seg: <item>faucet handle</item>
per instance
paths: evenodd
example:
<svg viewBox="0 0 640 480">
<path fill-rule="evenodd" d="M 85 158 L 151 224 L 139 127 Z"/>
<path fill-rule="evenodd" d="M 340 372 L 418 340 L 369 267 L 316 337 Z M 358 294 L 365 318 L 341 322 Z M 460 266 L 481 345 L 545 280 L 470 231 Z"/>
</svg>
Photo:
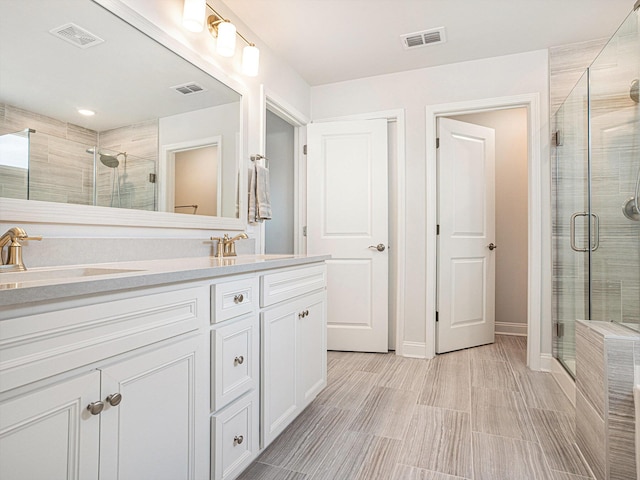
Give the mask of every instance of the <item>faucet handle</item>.
<svg viewBox="0 0 640 480">
<path fill-rule="evenodd" d="M 223 257 L 223 247 L 222 249 L 224 239 L 220 237 L 210 237 L 211 241 L 217 242 L 216 247 L 216 257 L 221 258 Z"/>
<path fill-rule="evenodd" d="M 19 237 L 21 241 L 22 240 L 30 240 L 41 241 L 43 240 L 43 236 L 39 235 L 41 236 L 33 236 Z"/>
</svg>

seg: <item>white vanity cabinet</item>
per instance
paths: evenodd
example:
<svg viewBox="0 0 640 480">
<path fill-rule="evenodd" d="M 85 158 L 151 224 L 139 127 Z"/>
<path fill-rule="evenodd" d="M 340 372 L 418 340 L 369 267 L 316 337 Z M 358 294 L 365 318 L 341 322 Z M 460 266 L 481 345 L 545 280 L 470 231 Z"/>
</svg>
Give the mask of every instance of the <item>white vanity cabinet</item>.
<svg viewBox="0 0 640 480">
<path fill-rule="evenodd" d="M 211 324 L 211 420 L 212 480 L 225 480 L 234 478 L 242 472 L 259 453 L 259 401 L 258 392 L 260 369 L 259 293 L 259 279 L 256 273 L 229 280 L 222 280 L 211 286 L 212 311 Z"/>
<path fill-rule="evenodd" d="M 261 302 L 264 308 L 261 314 L 262 335 L 261 438 L 262 448 L 266 448 L 316 396 L 326 385 L 326 269 L 324 265 L 298 268 L 264 275 L 261 282 Z"/>
<path fill-rule="evenodd" d="M 60 310 L 6 319 L 0 322 L 0 468 L 0 477 L 14 480 L 61 479 L 194 479 L 207 478 L 209 469 L 207 413 L 208 373 L 208 349 L 203 332 L 207 324 L 209 305 L 206 285 L 197 287 L 145 292 L 145 296 L 124 298 L 113 296 L 106 302 L 75 306 L 73 302 L 64 302 Z"/>
</svg>

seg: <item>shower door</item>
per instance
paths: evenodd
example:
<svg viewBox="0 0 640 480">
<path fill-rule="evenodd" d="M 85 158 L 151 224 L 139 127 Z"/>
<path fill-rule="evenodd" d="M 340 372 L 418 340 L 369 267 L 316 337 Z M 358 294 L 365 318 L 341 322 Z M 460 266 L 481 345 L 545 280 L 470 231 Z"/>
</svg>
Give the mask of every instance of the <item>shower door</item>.
<svg viewBox="0 0 640 480">
<path fill-rule="evenodd" d="M 556 330 L 555 355 L 568 370 L 575 375 L 575 319 L 587 319 L 589 315 L 589 284 L 588 280 L 589 260 L 589 230 L 590 225 L 588 213 L 589 189 L 588 154 L 588 76 L 586 72 L 556 114 L 554 123 L 555 141 L 553 168 L 552 196 L 554 200 L 553 211 L 553 319 Z"/>
</svg>

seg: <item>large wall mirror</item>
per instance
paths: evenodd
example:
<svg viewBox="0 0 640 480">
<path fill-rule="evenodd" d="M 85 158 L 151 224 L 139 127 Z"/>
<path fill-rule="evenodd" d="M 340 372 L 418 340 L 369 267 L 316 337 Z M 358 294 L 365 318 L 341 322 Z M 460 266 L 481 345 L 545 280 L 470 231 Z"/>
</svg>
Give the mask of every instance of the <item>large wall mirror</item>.
<svg viewBox="0 0 640 480">
<path fill-rule="evenodd" d="M 153 39 L 92 0 L 11 0 L 0 2 L 0 198 L 21 201 L 53 202 L 64 210 L 59 204 L 83 205 L 100 213 L 106 207 L 112 210 L 109 217 L 120 215 L 135 219 L 134 212 L 166 212 L 156 217 L 180 219 L 186 216 L 234 220 L 240 225 L 240 165 L 243 123 L 242 96 L 200 68 Z M 143 213 L 144 224 L 153 224 L 149 215 Z M 221 226 L 228 227 L 233 223 L 223 221 Z M 203 222 L 182 222 L 192 226 Z"/>
</svg>

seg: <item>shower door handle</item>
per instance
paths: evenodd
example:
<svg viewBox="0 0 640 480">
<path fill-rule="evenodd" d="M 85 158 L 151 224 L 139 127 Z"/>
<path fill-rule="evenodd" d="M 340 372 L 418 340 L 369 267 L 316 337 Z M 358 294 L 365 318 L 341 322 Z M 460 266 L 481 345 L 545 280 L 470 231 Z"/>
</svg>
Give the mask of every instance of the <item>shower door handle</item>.
<svg viewBox="0 0 640 480">
<path fill-rule="evenodd" d="M 594 229 L 593 242 L 591 247 L 591 251 L 593 252 L 597 250 L 599 246 L 599 217 L 596 213 L 591 213 L 592 218 L 593 216 L 594 225 Z"/>
<path fill-rule="evenodd" d="M 581 248 L 576 245 L 575 236 L 575 221 L 577 217 L 584 217 L 590 215 L 585 212 L 576 212 L 571 216 L 570 223 L 570 239 L 571 247 L 574 251 L 579 252 L 586 252 L 590 249 L 586 248 Z"/>
</svg>

